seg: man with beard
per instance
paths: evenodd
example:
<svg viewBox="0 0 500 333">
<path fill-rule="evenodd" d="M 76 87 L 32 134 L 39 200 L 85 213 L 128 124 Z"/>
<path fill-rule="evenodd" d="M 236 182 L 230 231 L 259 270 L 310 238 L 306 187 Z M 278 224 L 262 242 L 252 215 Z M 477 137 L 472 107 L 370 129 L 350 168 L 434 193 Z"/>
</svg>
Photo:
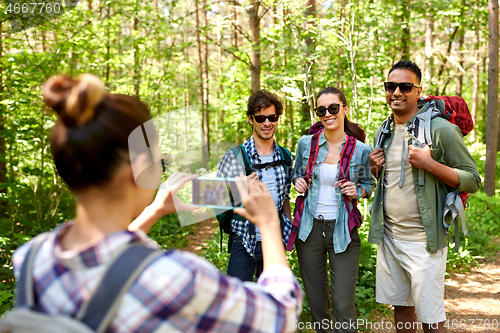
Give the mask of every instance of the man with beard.
<svg viewBox="0 0 500 333">
<path fill-rule="evenodd" d="M 251 166 L 266 164 L 270 167 L 262 168 L 257 168 L 249 175 L 235 154 L 234 150 L 229 150 L 222 159 L 218 170 L 217 177 L 230 178 L 247 173 L 248 177 L 258 179 L 266 184 L 272 196 L 277 209 L 280 213 L 283 241 L 285 247 L 291 230 L 289 193 L 291 184 L 291 156 L 289 151 L 277 145 L 274 139 L 274 135 L 279 117 L 283 111 L 283 107 L 276 95 L 264 90 L 259 90 L 251 94 L 248 102 L 246 115 L 249 123 L 252 127 L 252 137 L 241 146 L 248 159 Z M 231 223 L 232 234 L 231 232 L 228 250 L 231 254 L 229 260 L 227 274 L 239 278 L 244 281 L 253 281 L 254 275 L 257 280 L 263 268 L 261 238 L 258 228 L 253 226 L 248 220 L 240 219 L 234 214 Z M 286 153 L 289 157 L 290 166 L 284 165 L 283 161 Z"/>
</svg>

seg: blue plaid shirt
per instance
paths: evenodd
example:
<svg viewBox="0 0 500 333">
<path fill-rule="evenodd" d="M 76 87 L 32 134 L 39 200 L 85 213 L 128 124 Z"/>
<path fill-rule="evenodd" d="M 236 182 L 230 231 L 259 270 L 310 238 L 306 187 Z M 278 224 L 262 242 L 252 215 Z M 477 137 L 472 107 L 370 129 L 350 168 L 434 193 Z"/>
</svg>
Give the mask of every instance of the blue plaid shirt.
<svg viewBox="0 0 500 333">
<path fill-rule="evenodd" d="M 279 166 L 274 168 L 277 187 L 278 202 L 277 207 L 278 212 L 283 206 L 284 201 L 289 199 L 289 195 L 291 184 L 292 171 L 290 167 L 287 175 L 285 166 Z M 217 177 L 226 178 L 232 178 L 244 173 L 244 166 L 240 163 L 232 150 L 229 150 L 223 157 L 220 163 L 219 169 L 217 173 Z M 257 240 L 256 236 L 249 233 L 249 227 L 250 223 L 248 220 L 242 221 L 236 219 L 232 219 L 231 223 L 232 229 L 236 234 L 242 238 L 242 242 L 249 255 L 254 256 L 255 249 L 257 244 Z M 251 165 L 261 164 L 262 162 L 255 146 L 253 135 L 249 140 L 242 144 L 245 149 Z M 284 214 L 281 215 L 284 222 L 283 235 L 283 241 L 286 246 L 291 230 L 292 224 L 289 218 Z M 272 153 L 273 158 L 273 162 L 282 159 L 280 149 L 274 141 L 274 149 Z M 257 170 L 260 182 L 262 180 L 263 174 L 262 170 Z"/>
<path fill-rule="evenodd" d="M 212 332 L 216 333 L 249 332 L 262 333 L 295 331 L 297 320 L 302 308 L 302 290 L 289 267 L 277 264 L 272 265 L 264 270 L 257 283 L 247 282 L 221 274 L 216 267 L 197 255 L 172 249 L 151 262 L 132 284 L 121 300 L 106 332 L 111 333 L 190 332 Z M 152 247 L 158 248 L 142 231 L 120 231 L 107 236 L 94 245 L 80 251 L 64 250 L 60 243 L 60 237 L 73 224 L 69 222 L 56 228 L 42 245 L 35 258 L 33 268 L 34 292 L 39 311 L 50 316 L 74 316 L 84 302 L 91 296 L 109 265 L 122 247 L 130 242 L 140 240 Z M 21 266 L 32 243 L 27 243 L 17 249 L 13 257 L 14 274 L 19 279 Z"/>
</svg>

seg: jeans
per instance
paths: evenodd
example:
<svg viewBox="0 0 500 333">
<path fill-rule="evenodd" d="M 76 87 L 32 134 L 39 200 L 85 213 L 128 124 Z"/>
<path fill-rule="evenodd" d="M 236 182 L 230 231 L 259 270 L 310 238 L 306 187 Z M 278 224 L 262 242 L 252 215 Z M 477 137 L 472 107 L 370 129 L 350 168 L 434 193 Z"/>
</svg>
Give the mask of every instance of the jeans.
<svg viewBox="0 0 500 333">
<path fill-rule="evenodd" d="M 227 275 L 239 278 L 243 281 L 254 281 L 254 274 L 256 281 L 258 279 L 263 270 L 263 262 L 261 241 L 258 242 L 255 250 L 254 257 L 247 253 L 246 249 L 243 245 L 241 237 L 237 235 L 231 235 L 232 239 L 231 252 L 227 271 Z"/>
</svg>

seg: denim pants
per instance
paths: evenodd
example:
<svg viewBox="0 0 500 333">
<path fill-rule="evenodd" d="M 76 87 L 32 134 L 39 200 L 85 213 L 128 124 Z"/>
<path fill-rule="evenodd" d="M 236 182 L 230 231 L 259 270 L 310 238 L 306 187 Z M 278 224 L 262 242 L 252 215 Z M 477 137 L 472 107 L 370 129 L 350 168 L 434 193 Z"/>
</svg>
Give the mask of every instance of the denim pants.
<svg viewBox="0 0 500 333">
<path fill-rule="evenodd" d="M 231 253 L 228 265 L 227 275 L 239 278 L 243 281 L 254 281 L 254 274 L 256 281 L 258 279 L 263 270 L 263 262 L 261 241 L 257 242 L 254 257 L 248 254 L 244 246 L 243 246 L 241 237 L 237 235 L 232 235 Z"/>
<path fill-rule="evenodd" d="M 297 239 L 296 246 L 301 277 L 302 277 L 313 320 L 317 332 L 357 332 L 356 325 L 356 318 L 355 295 L 360 256 L 360 239 L 356 227 L 351 232 L 351 242 L 343 253 L 335 254 L 333 244 L 333 236 L 335 225 L 335 220 L 314 219 L 312 230 L 305 242 Z M 328 280 L 327 268 L 330 272 L 330 284 Z M 330 313 L 330 304 L 333 308 Z M 330 324 L 333 319 L 333 325 Z"/>
</svg>

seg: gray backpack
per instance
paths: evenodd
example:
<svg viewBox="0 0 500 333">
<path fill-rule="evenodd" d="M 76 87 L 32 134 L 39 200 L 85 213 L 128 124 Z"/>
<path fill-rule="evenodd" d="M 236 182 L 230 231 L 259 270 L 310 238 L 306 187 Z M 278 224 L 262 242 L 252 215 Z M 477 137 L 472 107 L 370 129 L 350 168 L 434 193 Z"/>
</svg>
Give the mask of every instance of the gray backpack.
<svg viewBox="0 0 500 333">
<path fill-rule="evenodd" d="M 74 317 L 62 315 L 58 316 L 49 316 L 38 311 L 34 299 L 34 291 L 32 271 L 34 259 L 38 250 L 49 234 L 45 233 L 34 239 L 32 246 L 28 252 L 22 266 L 19 280 L 17 284 L 16 304 L 14 309 L 0 318 L 0 332 L 24 333 L 33 332 L 47 333 L 68 332 L 82 333 L 103 332 L 107 329 L 119 307 L 122 296 L 127 292 L 143 270 L 155 259 L 165 252 L 151 248 L 140 242 L 133 242 L 124 247 L 115 257 L 114 261 L 110 264 L 101 281 L 91 297 L 83 303 L 78 312 Z"/>
</svg>

